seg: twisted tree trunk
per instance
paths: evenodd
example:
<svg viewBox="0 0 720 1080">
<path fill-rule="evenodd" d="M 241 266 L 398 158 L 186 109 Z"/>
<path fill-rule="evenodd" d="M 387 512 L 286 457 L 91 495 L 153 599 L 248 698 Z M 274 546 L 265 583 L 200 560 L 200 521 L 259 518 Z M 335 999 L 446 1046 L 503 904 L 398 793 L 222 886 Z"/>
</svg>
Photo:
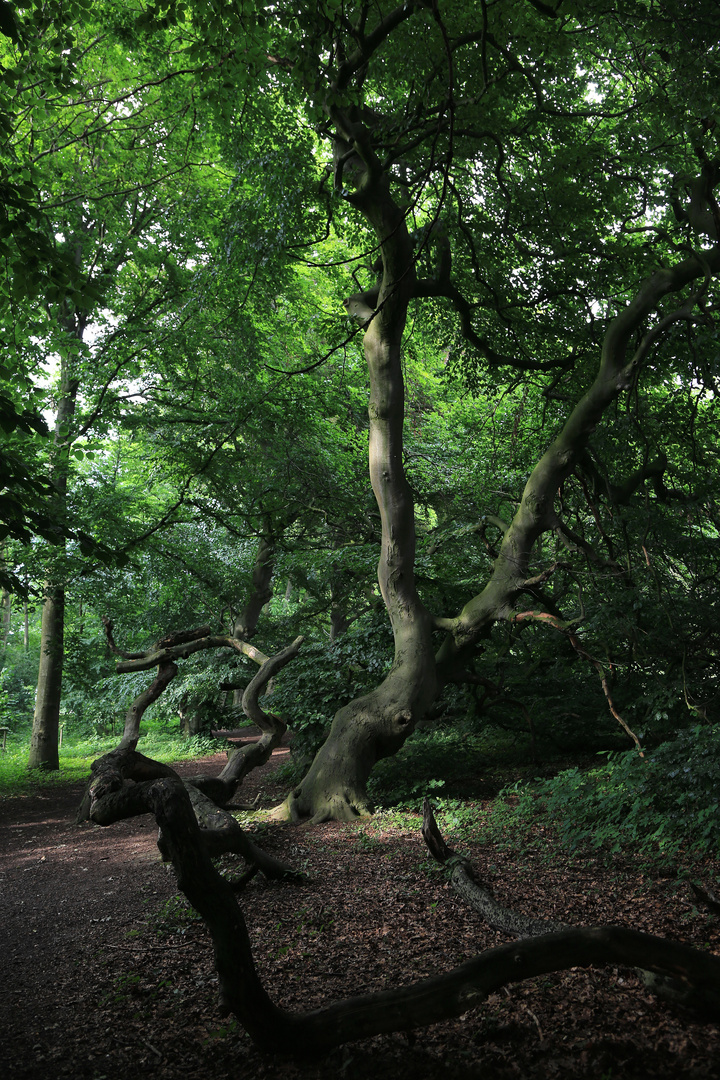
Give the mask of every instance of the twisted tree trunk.
<svg viewBox="0 0 720 1080">
<path fill-rule="evenodd" d="M 492 573 L 485 587 L 453 618 L 431 617 L 416 596 L 413 573 L 415 545 L 411 498 L 400 462 L 403 408 L 399 345 L 407 303 L 402 299 L 411 271 L 399 271 L 410 260 L 407 249 L 397 258 L 404 226 L 397 214 L 381 214 L 373 202 L 373 218 L 381 236 L 391 237 L 383 245 L 386 270 L 376 312 L 364 339 L 371 379 L 370 428 L 370 472 L 383 523 L 383 544 L 378 576 L 395 635 L 395 663 L 386 681 L 376 690 L 337 712 L 328 737 L 304 779 L 278 811 L 278 816 L 346 819 L 371 811 L 364 786 L 377 759 L 397 751 L 448 681 L 464 677 L 465 666 L 480 639 L 496 621 L 517 619 L 516 602 L 523 593 L 531 593 L 538 581 L 529 577 L 532 551 L 540 535 L 559 526 L 555 505 L 558 489 L 583 456 L 590 436 L 612 403 L 631 386 L 661 332 L 686 314 L 692 298 L 646 332 L 630 357 L 628 349 L 665 296 L 679 292 L 708 273 L 720 273 L 720 246 L 706 252 L 702 261 L 692 257 L 653 274 L 640 286 L 634 298 L 610 325 L 605 336 L 597 376 L 529 476 L 518 510 L 506 530 Z M 522 612 L 522 619 L 540 618 L 558 629 L 562 626 L 544 610 Z M 431 636 L 433 629 L 447 632 L 443 644 L 434 655 Z"/>
<path fill-rule="evenodd" d="M 391 197 L 387 180 L 368 146 L 365 129 L 338 113 L 335 117 L 342 146 L 352 142 L 363 161 L 360 179 L 352 200 L 363 213 L 377 236 L 382 253 L 383 275 L 374 310 L 358 304 L 361 318 L 370 320 L 364 336 L 364 350 L 370 379 L 369 414 L 369 473 L 381 520 L 381 550 L 378 568 L 378 582 L 392 624 L 395 646 L 393 668 L 379 688 L 341 709 L 335 717 L 328 737 L 302 782 L 277 811 L 277 817 L 348 820 L 371 812 L 365 784 L 377 760 L 397 752 L 434 700 L 437 690 L 431 633 L 432 620 L 417 594 L 414 572 L 415 544 L 414 500 L 403 468 L 404 382 L 402 368 L 402 338 L 415 281 L 413 251 L 403 213 Z"/>
</svg>

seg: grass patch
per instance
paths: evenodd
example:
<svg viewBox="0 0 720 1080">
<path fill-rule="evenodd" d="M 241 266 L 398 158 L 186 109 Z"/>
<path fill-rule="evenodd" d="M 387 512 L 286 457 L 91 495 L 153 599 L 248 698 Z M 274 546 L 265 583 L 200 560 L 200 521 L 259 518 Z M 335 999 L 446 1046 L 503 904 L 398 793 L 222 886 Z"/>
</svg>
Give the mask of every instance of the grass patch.
<svg viewBox="0 0 720 1080">
<path fill-rule="evenodd" d="M 60 752 L 60 767 L 58 771 L 29 770 L 27 766 L 29 751 L 30 731 L 22 733 L 9 733 L 5 753 L 0 753 L 0 797 L 23 795 L 39 787 L 50 788 L 82 782 L 88 778 L 92 761 L 117 747 L 119 736 L 65 737 Z M 183 760 L 189 760 L 226 750 L 226 744 L 204 736 L 185 737 L 180 734 L 153 730 L 141 737 L 137 748 L 145 755 L 167 764 Z"/>
</svg>

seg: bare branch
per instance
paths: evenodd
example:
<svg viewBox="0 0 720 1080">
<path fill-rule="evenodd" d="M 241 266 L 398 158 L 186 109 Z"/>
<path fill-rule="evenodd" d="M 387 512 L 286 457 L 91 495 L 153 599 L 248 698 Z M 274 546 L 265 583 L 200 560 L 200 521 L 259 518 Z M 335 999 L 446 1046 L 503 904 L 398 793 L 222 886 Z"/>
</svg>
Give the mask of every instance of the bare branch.
<svg viewBox="0 0 720 1080">
<path fill-rule="evenodd" d="M 461 1015 L 484 1001 L 488 995 L 506 985 L 547 973 L 578 966 L 622 964 L 669 976 L 698 991 L 715 1016 L 719 1014 L 720 958 L 678 943 L 622 927 L 594 927 L 544 934 L 490 950 L 446 973 L 402 988 L 359 996 L 305 1013 L 291 1013 L 274 1004 L 263 986 L 254 963 L 245 922 L 231 886 L 217 873 L 205 848 L 187 793 L 179 780 L 168 778 L 135 785 L 135 801 L 156 816 L 181 889 L 204 920 L 212 939 L 224 1008 L 232 1011 L 258 1046 L 272 1053 L 300 1057 L 322 1053 L 347 1042 L 394 1031 L 404 1031 Z M 93 818 L 102 816 L 102 799 L 93 808 Z"/>
</svg>

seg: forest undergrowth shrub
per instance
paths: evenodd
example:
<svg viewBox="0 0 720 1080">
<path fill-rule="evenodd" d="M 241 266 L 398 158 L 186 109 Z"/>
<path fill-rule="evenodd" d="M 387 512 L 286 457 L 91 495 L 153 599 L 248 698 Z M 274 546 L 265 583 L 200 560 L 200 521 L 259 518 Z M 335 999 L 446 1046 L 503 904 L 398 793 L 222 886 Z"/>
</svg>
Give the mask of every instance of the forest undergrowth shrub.
<svg viewBox="0 0 720 1080">
<path fill-rule="evenodd" d="M 418 810 L 425 795 L 455 798 L 492 797 L 501 786 L 496 779 L 496 771 L 511 749 L 516 763 L 519 755 L 512 735 L 489 726 L 478 733 L 471 726 L 460 725 L 449 728 L 439 727 L 417 731 L 395 756 L 380 761 L 375 768 L 368 784 L 368 791 L 374 803 L 381 807 L 403 806 Z"/>
<path fill-rule="evenodd" d="M 570 849 L 590 849 L 612 855 L 626 849 L 669 857 L 681 849 L 716 855 L 720 846 L 720 725 L 709 725 L 690 728 L 641 757 L 636 750 L 606 754 L 602 765 L 586 770 L 576 767 L 564 770 L 553 778 L 504 789 L 496 803 L 487 824 L 489 838 L 500 844 L 514 842 L 523 833 L 527 840 L 535 822 L 551 823 L 563 845 Z"/>
<path fill-rule="evenodd" d="M 273 711 L 287 723 L 293 734 L 292 750 L 293 760 L 283 771 L 294 776 L 303 772 L 325 740 L 336 711 L 351 701 L 375 688 L 382 680 L 392 664 L 392 637 L 387 619 L 374 617 L 353 628 L 334 643 L 317 642 L 305 644 L 293 662 L 277 677 L 269 700 Z"/>
</svg>

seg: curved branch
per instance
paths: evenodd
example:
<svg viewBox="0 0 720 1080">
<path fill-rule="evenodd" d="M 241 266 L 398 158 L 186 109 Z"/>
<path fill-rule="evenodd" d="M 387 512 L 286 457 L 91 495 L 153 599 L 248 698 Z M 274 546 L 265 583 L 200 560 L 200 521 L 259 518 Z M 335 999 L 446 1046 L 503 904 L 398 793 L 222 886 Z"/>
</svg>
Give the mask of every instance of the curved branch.
<svg viewBox="0 0 720 1080">
<path fill-rule="evenodd" d="M 258 742 L 248 744 L 232 752 L 225 768 L 219 777 L 198 776 L 191 782 L 213 800 L 225 804 L 232 798 L 238 785 L 250 771 L 266 762 L 286 731 L 286 725 L 277 717 L 262 710 L 258 702 L 259 695 L 272 677 L 297 655 L 304 638 L 300 636 L 284 650 L 270 658 L 249 643 L 233 636 L 209 634 L 209 626 L 194 630 L 177 632 L 166 636 L 144 653 L 131 654 L 119 653 L 129 658 L 117 665 L 117 673 L 143 671 L 157 665 L 158 674 L 151 684 L 133 702 L 126 714 L 124 731 L 119 750 L 134 750 L 138 742 L 140 721 L 146 708 L 157 700 L 178 672 L 174 659 L 182 659 L 198 651 L 215 648 L 232 648 L 259 663 L 261 668 L 248 685 L 243 696 L 242 703 L 246 716 L 261 728 L 263 734 Z M 120 652 L 112 640 L 112 624 L 104 618 L 106 634 L 115 652 Z"/>
<path fill-rule="evenodd" d="M 438 828 L 430 802 L 426 797 L 423 802 L 423 813 L 422 836 L 433 858 L 450 872 L 450 881 L 453 887 L 469 906 L 478 912 L 491 928 L 519 938 L 535 937 L 564 929 L 566 924 L 524 916 L 499 904 L 478 878 L 469 860 L 457 854 L 447 845 Z"/>
<path fill-rule="evenodd" d="M 198 651 L 225 647 L 234 649 L 259 663 L 264 663 L 267 658 L 262 652 L 243 640 L 227 635 L 216 635 L 206 634 L 207 628 L 202 628 L 203 636 L 196 638 L 189 636 L 196 632 L 188 632 L 187 639 L 174 644 L 159 643 L 144 654 L 135 654 L 135 658 L 118 663 L 116 670 L 118 674 L 148 670 L 153 667 L 179 659 L 184 659 Z"/>
<path fill-rule="evenodd" d="M 445 670 L 451 669 L 458 655 L 476 642 L 488 626 L 498 619 L 511 618 L 513 606 L 527 578 L 531 552 L 538 537 L 556 525 L 554 502 L 559 488 L 581 459 L 590 437 L 610 405 L 632 385 L 645 353 L 641 348 L 629 360 L 627 355 L 630 343 L 648 317 L 666 296 L 679 292 L 702 276 L 720 273 L 720 245 L 703 253 L 703 264 L 695 257 L 685 259 L 674 266 L 656 271 L 642 283 L 635 296 L 610 324 L 604 338 L 598 373 L 592 385 L 574 408 L 561 431 L 536 464 L 526 484 L 520 505 L 504 538 L 490 579 L 485 588 L 469 602 L 453 622 L 451 633 L 438 654 L 438 664 Z"/>
<path fill-rule="evenodd" d="M 296 638 L 289 646 L 271 658 L 265 660 L 259 670 L 245 689 L 242 699 L 242 706 L 246 715 L 263 729 L 275 730 L 280 725 L 283 734 L 287 726 L 277 717 L 262 710 L 258 703 L 259 696 L 273 677 L 296 656 L 304 640 L 302 635 Z"/>
<path fill-rule="evenodd" d="M 172 661 L 164 660 L 158 666 L 158 672 L 152 683 L 136 697 L 126 712 L 125 717 L 123 736 L 119 747 L 135 750 L 139 737 L 139 730 L 142 717 L 147 708 L 159 698 L 178 673 L 178 666 Z"/>
<path fill-rule="evenodd" d="M 268 761 L 273 751 L 280 743 L 287 729 L 286 724 L 276 715 L 266 712 L 260 707 L 258 699 L 272 677 L 296 656 L 304 640 L 304 636 L 299 636 L 285 649 L 265 661 L 246 688 L 242 698 L 242 706 L 246 716 L 260 727 L 262 734 L 258 741 L 248 743 L 232 751 L 226 766 L 214 782 L 225 786 L 222 801 L 228 802 L 245 775 Z"/>
<path fill-rule="evenodd" d="M 413 16 L 418 8 L 432 6 L 425 0 L 410 0 L 399 5 L 383 18 L 367 36 L 363 35 L 355 52 L 340 65 L 335 83 L 334 89 L 339 90 L 345 89 L 354 75 L 365 66 L 373 54 L 400 24 Z"/>
<path fill-rule="evenodd" d="M 184 784 L 174 769 L 132 750 L 118 749 L 93 762 L 91 768 L 93 774 L 84 799 L 78 821 L 90 819 L 102 827 L 147 812 L 147 789 L 156 779 L 165 778 Z M 191 803 L 200 831 L 200 840 L 211 858 L 231 852 L 240 854 L 250 866 L 261 872 L 269 879 L 287 880 L 300 878 L 304 876 L 263 851 L 254 844 L 231 815 L 217 806 L 190 781 L 183 786 Z M 164 860 L 168 859 L 168 849 L 161 829 L 156 843 Z"/>
<path fill-rule="evenodd" d="M 299 1057 L 321 1053 L 347 1042 L 379 1034 L 407 1030 L 461 1015 L 504 986 L 542 974 L 579 966 L 618 964 L 638 967 L 677 979 L 701 993 L 716 1015 L 720 1015 L 720 958 L 687 946 L 622 927 L 595 927 L 559 931 L 492 949 L 446 973 L 402 988 L 359 996 L 299 1015 L 277 1007 L 264 989 L 255 966 L 245 922 L 230 885 L 217 873 L 203 844 L 190 801 L 180 781 L 170 778 L 139 785 L 146 810 L 154 814 L 164 835 L 181 890 L 204 919 L 212 939 L 224 1007 L 233 1012 L 255 1042 L 269 1052 Z"/>
</svg>

